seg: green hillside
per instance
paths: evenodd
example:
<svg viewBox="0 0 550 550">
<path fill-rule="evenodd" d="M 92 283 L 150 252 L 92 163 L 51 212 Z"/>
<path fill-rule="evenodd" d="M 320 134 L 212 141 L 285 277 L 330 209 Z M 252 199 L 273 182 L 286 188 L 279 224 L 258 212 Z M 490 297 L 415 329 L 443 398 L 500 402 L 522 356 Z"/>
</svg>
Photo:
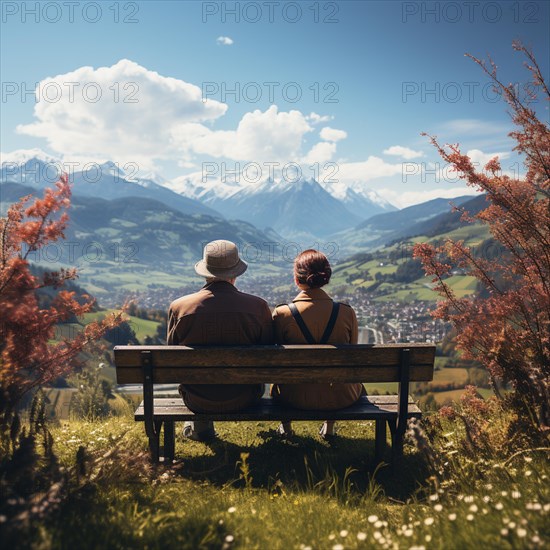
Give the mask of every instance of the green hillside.
<svg viewBox="0 0 550 550">
<path fill-rule="evenodd" d="M 487 228 L 477 224 L 464 226 L 434 237 L 419 236 L 392 244 L 369 253 L 357 254 L 337 264 L 333 271 L 331 286 L 341 294 L 354 294 L 359 288 L 370 292 L 375 300 L 388 302 L 392 301 L 409 302 L 420 300 L 432 301 L 437 299 L 437 294 L 431 290 L 432 286 L 430 278 L 423 275 L 418 260 L 412 260 L 412 250 L 415 243 L 422 242 L 438 243 L 448 238 L 455 240 L 463 240 L 465 244 L 477 250 L 481 250 L 489 235 Z M 455 273 L 447 280 L 459 298 L 475 293 L 476 288 L 475 278 L 460 273 Z M 409 271 L 414 274 L 416 269 L 420 269 L 418 276 L 410 280 L 406 280 L 407 269 L 399 269 L 407 263 L 411 266 Z M 402 270 L 406 274 L 400 279 Z M 418 264 L 415 268 L 413 264 Z"/>
</svg>

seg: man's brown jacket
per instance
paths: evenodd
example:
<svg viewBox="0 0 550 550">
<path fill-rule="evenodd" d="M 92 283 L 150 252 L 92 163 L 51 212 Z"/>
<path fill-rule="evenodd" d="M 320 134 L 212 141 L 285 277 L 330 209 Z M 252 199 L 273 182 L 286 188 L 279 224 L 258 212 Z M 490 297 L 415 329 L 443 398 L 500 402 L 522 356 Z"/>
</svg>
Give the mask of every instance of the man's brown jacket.
<svg viewBox="0 0 550 550">
<path fill-rule="evenodd" d="M 202 289 L 195 293 L 178 298 L 170 306 L 168 318 L 167 344 L 195 346 L 202 345 L 238 345 L 273 344 L 272 320 L 271 313 L 265 300 L 249 294 L 241 292 L 231 283 L 223 281 L 217 281 L 205 285 Z M 255 395 L 258 391 L 257 385 L 236 385 L 220 384 L 218 385 L 186 385 L 184 389 L 191 394 L 190 399 L 194 398 L 198 409 L 208 409 L 212 412 L 238 407 L 241 400 L 245 404 L 252 391 Z M 220 402 L 221 410 L 216 406 L 216 402 Z"/>
</svg>

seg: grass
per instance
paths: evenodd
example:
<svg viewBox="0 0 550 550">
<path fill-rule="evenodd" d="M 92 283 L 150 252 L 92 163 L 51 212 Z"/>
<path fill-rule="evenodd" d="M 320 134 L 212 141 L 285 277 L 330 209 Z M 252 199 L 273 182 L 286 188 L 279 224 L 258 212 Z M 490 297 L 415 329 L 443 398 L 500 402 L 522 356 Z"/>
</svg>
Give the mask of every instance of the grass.
<svg viewBox="0 0 550 550">
<path fill-rule="evenodd" d="M 75 455 L 80 446 L 87 448 L 88 479 L 62 501 L 57 510 L 37 524 L 28 525 L 14 534 L 13 547 L 56 548 L 206 548 L 272 549 L 413 548 L 471 548 L 479 545 L 502 549 L 543 547 L 548 540 L 548 463 L 540 452 L 528 451 L 503 460 L 463 460 L 447 482 L 434 483 L 421 452 L 408 445 L 401 465 L 393 471 L 386 465 L 377 469 L 373 461 L 373 426 L 366 422 L 341 423 L 338 442 L 332 446 L 316 438 L 317 423 L 295 423 L 296 438 L 286 443 L 275 436 L 276 422 L 217 423 L 220 440 L 209 445 L 177 439 L 176 449 L 177 463 L 172 467 L 152 466 L 147 455 L 147 443 L 142 424 L 133 422 L 129 407 L 125 415 L 93 423 L 78 421 L 67 422 L 52 431 L 59 460 L 68 469 L 75 464 Z M 453 434 L 461 429 L 459 423 L 441 438 L 453 447 Z M 483 470 L 483 475 L 467 475 L 473 467 Z M 5 538 L 6 548 L 12 540 Z"/>
<path fill-rule="evenodd" d="M 146 336 L 152 337 L 157 333 L 157 328 L 160 324 L 159 322 L 140 318 L 134 316 L 126 315 L 126 317 L 130 326 L 134 331 L 138 340 L 142 342 Z M 113 312 L 117 312 L 120 310 L 114 309 L 108 309 L 86 314 L 82 318 L 83 325 L 104 317 Z"/>
</svg>

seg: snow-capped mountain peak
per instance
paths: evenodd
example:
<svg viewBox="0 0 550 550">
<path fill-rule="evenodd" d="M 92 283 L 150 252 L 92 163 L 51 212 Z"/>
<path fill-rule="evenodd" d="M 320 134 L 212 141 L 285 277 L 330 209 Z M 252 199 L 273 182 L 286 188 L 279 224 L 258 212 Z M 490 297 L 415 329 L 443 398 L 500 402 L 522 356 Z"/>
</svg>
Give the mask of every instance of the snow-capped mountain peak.
<svg viewBox="0 0 550 550">
<path fill-rule="evenodd" d="M 0 152 L 0 162 L 2 166 L 8 165 L 17 166 L 21 166 L 32 160 L 37 160 L 47 164 L 61 164 L 61 160 L 49 154 L 38 148 L 31 149 L 20 149 L 8 153 Z"/>
</svg>

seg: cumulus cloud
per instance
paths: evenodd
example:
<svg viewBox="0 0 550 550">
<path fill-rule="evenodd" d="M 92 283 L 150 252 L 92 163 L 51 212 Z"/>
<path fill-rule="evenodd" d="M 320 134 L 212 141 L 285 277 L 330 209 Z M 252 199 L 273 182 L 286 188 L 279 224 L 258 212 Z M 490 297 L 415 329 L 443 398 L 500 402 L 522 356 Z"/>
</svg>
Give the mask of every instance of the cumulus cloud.
<svg viewBox="0 0 550 550">
<path fill-rule="evenodd" d="M 217 119 L 227 111 L 227 105 L 213 100 L 203 102 L 200 87 L 175 78 L 163 76 L 124 58 L 110 67 L 95 68 L 86 66 L 71 72 L 42 80 L 36 90 L 38 101 L 34 108 L 35 123 L 17 125 L 17 132 L 31 136 L 45 138 L 52 150 L 67 156 L 84 156 L 115 159 L 120 162 L 135 162 L 147 170 L 152 169 L 155 159 L 164 159 L 177 155 L 172 138 L 174 129 L 184 124 L 196 124 Z"/>
<path fill-rule="evenodd" d="M 216 40 L 217 44 L 220 45 L 229 46 L 233 44 L 235 42 L 230 37 L 226 36 L 219 36 Z"/>
<path fill-rule="evenodd" d="M 407 160 L 424 156 L 424 153 L 420 151 L 416 151 L 407 147 L 402 146 L 398 145 L 395 145 L 388 148 L 383 151 L 384 154 L 394 156 L 398 156 L 403 158 Z"/>
<path fill-rule="evenodd" d="M 339 171 L 336 177 L 341 180 L 347 183 L 351 183 L 355 181 L 367 181 L 382 177 L 402 175 L 402 163 L 393 164 L 389 163 L 377 156 L 369 156 L 366 161 L 354 162 L 346 162 L 338 164 Z"/>
<path fill-rule="evenodd" d="M 307 165 L 311 165 L 316 163 L 323 164 L 331 160 L 333 156 L 336 151 L 336 143 L 332 142 L 324 141 L 325 142 L 320 142 L 314 145 L 308 152 L 300 161 L 301 164 Z"/>
<path fill-rule="evenodd" d="M 501 160 L 506 159 L 510 157 L 510 152 L 504 152 L 486 153 L 478 149 L 472 149 L 467 151 L 466 155 L 467 154 L 478 169 L 483 169 L 485 166 L 492 158 L 497 157 Z"/>
<path fill-rule="evenodd" d="M 347 132 L 329 127 L 328 126 L 321 129 L 320 134 L 321 139 L 327 141 L 336 142 L 346 138 L 347 136 Z"/>
<path fill-rule="evenodd" d="M 331 120 L 335 117 L 328 115 L 319 115 L 318 113 L 312 112 L 310 114 L 305 117 L 307 121 L 311 123 L 312 124 L 317 124 L 323 122 L 327 122 Z"/>
<path fill-rule="evenodd" d="M 174 142 L 184 149 L 199 154 L 204 154 L 219 158 L 225 157 L 234 160 L 262 162 L 287 162 L 297 160 L 301 155 L 301 148 L 304 135 L 312 130 L 305 117 L 300 111 L 294 110 L 279 113 L 277 105 L 271 105 L 266 111 L 256 110 L 245 114 L 240 121 L 236 130 L 211 130 L 200 124 L 185 124 L 175 129 L 173 136 Z"/>
</svg>

